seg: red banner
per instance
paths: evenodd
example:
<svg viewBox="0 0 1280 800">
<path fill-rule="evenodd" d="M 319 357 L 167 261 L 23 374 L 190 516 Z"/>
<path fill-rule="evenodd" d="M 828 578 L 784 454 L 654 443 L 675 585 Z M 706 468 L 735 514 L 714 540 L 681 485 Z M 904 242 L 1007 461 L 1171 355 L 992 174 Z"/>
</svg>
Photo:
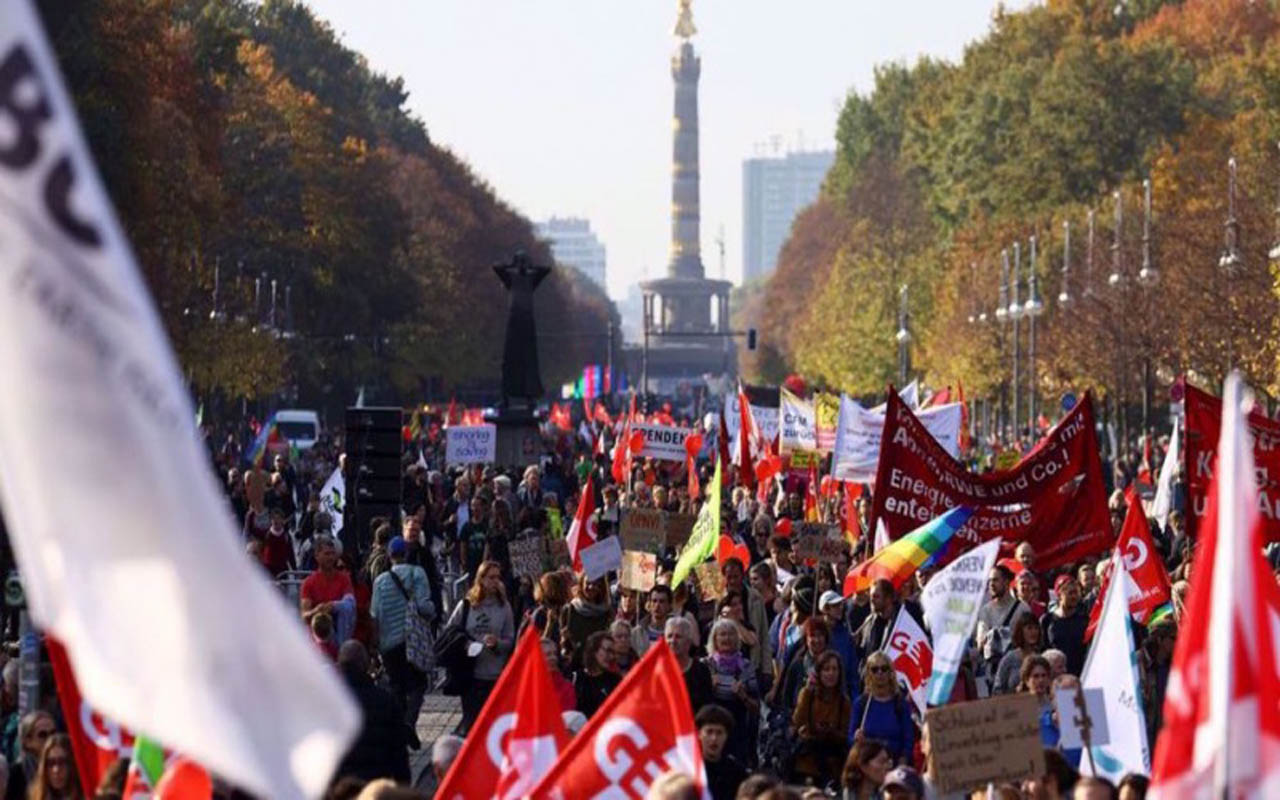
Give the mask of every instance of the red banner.
<svg viewBox="0 0 1280 800">
<path fill-rule="evenodd" d="M 82 697 L 63 646 L 51 637 L 46 637 L 46 646 L 51 661 L 60 703 L 74 753 L 74 757 L 85 795 L 90 796 L 95 792 L 106 769 L 118 758 L 130 758 L 133 750 L 133 736 L 125 729 L 96 712 Z"/>
<path fill-rule="evenodd" d="M 872 530 L 882 518 L 892 539 L 898 538 L 949 509 L 965 504 L 979 509 L 955 535 L 949 549 L 951 556 L 992 538 L 1003 537 L 1003 548 L 1010 553 L 1018 542 L 1029 541 L 1036 551 L 1036 569 L 1047 570 L 1111 548 L 1115 538 L 1110 525 L 1095 431 L 1091 397 L 1087 396 L 1011 470 L 980 475 L 971 472 L 949 455 L 893 391 L 888 401 L 870 524 Z"/>
<path fill-rule="evenodd" d="M 1188 533 L 1194 537 L 1205 513 L 1208 491 L 1214 473 L 1222 416 L 1222 404 L 1220 399 L 1186 384 L 1184 394 L 1186 418 L 1184 454 L 1184 463 L 1188 497 L 1186 520 Z M 1279 423 L 1255 411 L 1249 414 L 1247 420 L 1249 434 L 1252 440 L 1255 470 L 1258 487 L 1258 507 L 1265 542 L 1280 541 L 1280 427 Z"/>
</svg>

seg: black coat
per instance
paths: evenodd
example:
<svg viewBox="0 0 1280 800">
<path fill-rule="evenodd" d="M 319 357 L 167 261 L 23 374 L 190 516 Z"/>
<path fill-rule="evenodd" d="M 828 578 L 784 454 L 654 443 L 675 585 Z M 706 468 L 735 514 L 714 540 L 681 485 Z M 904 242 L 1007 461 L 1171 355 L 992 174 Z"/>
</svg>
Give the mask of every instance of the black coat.
<svg viewBox="0 0 1280 800">
<path fill-rule="evenodd" d="M 392 694 L 374 684 L 368 676 L 344 671 L 344 677 L 362 711 L 362 724 L 359 734 L 339 766 L 336 777 L 353 776 L 367 780 L 388 778 L 402 784 L 408 784 L 411 778 L 408 756 L 409 732 L 401 705 Z"/>
</svg>

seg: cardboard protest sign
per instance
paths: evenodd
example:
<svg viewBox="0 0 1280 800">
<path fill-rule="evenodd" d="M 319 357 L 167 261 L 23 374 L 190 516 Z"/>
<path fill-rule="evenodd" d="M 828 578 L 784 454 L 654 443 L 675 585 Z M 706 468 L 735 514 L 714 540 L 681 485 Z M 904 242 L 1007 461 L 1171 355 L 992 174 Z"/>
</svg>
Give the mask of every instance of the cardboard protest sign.
<svg viewBox="0 0 1280 800">
<path fill-rule="evenodd" d="M 693 430 L 677 427 L 632 422 L 631 425 L 632 431 L 641 433 L 644 438 L 644 446 L 637 455 L 642 458 L 651 458 L 657 460 L 673 461 L 683 463 L 686 459 L 685 442 Z"/>
<path fill-rule="evenodd" d="M 1114 540 L 1109 518 L 1094 427 L 1093 404 L 1089 394 L 1010 472 L 974 474 L 948 453 L 896 395 L 890 395 L 876 481 L 871 520 L 872 528 L 881 520 L 894 540 L 956 506 L 976 506 L 977 511 L 949 542 L 949 554 L 962 552 L 981 542 L 1000 536 L 1007 551 L 1023 540 L 1031 543 L 1038 555 L 1037 568 L 1046 571 L 1110 548 Z"/>
<path fill-rule="evenodd" d="M 609 536 L 594 544 L 581 550 L 580 554 L 584 572 L 588 580 L 594 581 L 612 571 L 616 571 L 620 568 L 622 560 L 622 551 L 618 537 Z"/>
<path fill-rule="evenodd" d="M 652 553 L 623 550 L 619 581 L 619 585 L 624 589 L 642 592 L 649 592 L 656 584 L 657 562 L 656 556 Z"/>
<path fill-rule="evenodd" d="M 664 512 L 665 526 L 665 543 L 670 547 L 678 549 L 684 545 L 690 537 L 697 517 L 692 515 Z"/>
<path fill-rule="evenodd" d="M 720 567 L 715 561 L 698 564 L 693 568 L 696 576 L 702 601 L 713 602 L 723 598 L 727 591 L 725 580 Z"/>
<path fill-rule="evenodd" d="M 620 526 L 620 536 L 624 550 L 637 551 L 656 554 L 666 539 L 666 524 L 665 513 L 657 509 L 629 508 L 623 511 Z"/>
<path fill-rule="evenodd" d="M 1045 767 L 1039 727 L 1039 700 L 1030 692 L 1003 695 L 972 702 L 952 704 L 929 709 L 925 716 L 930 738 L 929 768 L 936 790 L 941 794 L 949 794 L 1006 782 L 1018 783 L 1023 779 L 1043 775 Z"/>
<path fill-rule="evenodd" d="M 536 580 L 544 572 L 543 563 L 544 543 L 541 536 L 529 536 L 515 539 L 510 542 L 508 548 L 511 561 L 512 574 L 517 577 L 528 577 Z"/>
<path fill-rule="evenodd" d="M 1205 514 L 1209 488 L 1213 477 L 1222 418 L 1222 400 L 1186 384 L 1185 397 L 1186 427 L 1185 431 L 1184 464 L 1188 495 L 1186 522 L 1188 535 L 1194 536 Z M 1280 424 L 1255 411 L 1247 416 L 1248 433 L 1252 442 L 1258 498 L 1257 506 L 1267 542 L 1280 541 Z"/>
<path fill-rule="evenodd" d="M 791 539 L 794 558 L 821 563 L 834 563 L 845 549 L 845 541 L 838 527 L 814 523 L 794 523 Z"/>
<path fill-rule="evenodd" d="M 446 466 L 458 465 L 485 464 L 494 463 L 496 451 L 496 427 L 490 423 L 476 426 L 451 426 L 446 429 Z"/>
</svg>

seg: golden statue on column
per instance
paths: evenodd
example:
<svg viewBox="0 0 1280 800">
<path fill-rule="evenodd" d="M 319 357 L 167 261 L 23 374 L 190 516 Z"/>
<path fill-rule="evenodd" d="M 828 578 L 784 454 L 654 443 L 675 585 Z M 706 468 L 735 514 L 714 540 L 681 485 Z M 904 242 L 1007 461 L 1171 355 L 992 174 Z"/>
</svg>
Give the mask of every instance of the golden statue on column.
<svg viewBox="0 0 1280 800">
<path fill-rule="evenodd" d="M 674 33 L 679 37 L 686 40 L 690 38 L 697 32 L 693 22 L 691 6 L 692 0 L 679 0 L 679 16 L 675 28 Z"/>
</svg>

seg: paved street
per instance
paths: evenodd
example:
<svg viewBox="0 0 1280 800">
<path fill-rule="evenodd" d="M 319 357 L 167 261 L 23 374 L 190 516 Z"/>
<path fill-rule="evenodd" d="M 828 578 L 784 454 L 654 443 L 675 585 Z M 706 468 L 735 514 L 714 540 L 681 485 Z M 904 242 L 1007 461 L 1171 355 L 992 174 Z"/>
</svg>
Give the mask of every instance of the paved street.
<svg viewBox="0 0 1280 800">
<path fill-rule="evenodd" d="M 419 751 L 410 753 L 411 771 L 417 786 L 424 786 L 421 777 L 429 776 L 430 766 L 431 745 L 440 735 L 453 732 L 461 718 L 460 698 L 436 694 L 426 696 L 417 724 L 417 733 L 423 746 Z M 434 780 L 429 785 L 434 789 Z"/>
</svg>

